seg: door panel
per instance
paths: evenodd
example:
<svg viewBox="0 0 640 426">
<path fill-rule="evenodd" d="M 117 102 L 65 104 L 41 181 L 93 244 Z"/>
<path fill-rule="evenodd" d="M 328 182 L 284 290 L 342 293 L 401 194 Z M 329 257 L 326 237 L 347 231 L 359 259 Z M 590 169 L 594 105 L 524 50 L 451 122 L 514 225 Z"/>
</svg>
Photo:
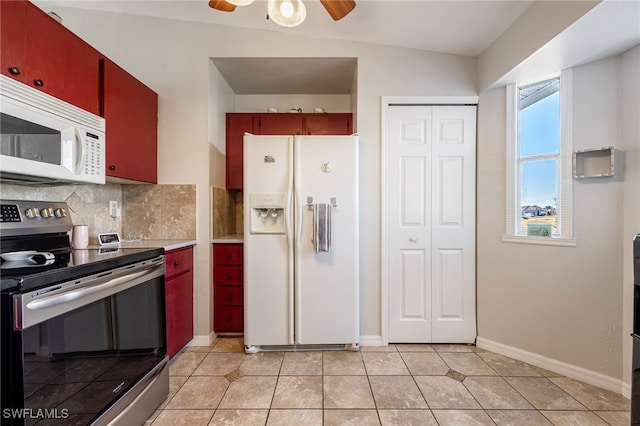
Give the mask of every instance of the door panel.
<svg viewBox="0 0 640 426">
<path fill-rule="evenodd" d="M 419 343 L 438 342 L 461 343 L 475 341 L 475 106 L 417 106 L 393 106 L 389 108 L 387 145 L 388 163 L 388 266 L 388 332 L 389 342 L 412 342 Z"/>
<path fill-rule="evenodd" d="M 432 115 L 434 133 L 432 151 L 434 168 L 433 193 L 436 195 L 434 199 L 434 219 L 432 224 L 433 276 L 433 306 L 432 341 L 443 343 L 471 343 L 475 341 L 476 332 L 475 259 L 475 165 L 476 147 L 475 124 L 476 106 L 439 106 L 433 108 Z"/>
<path fill-rule="evenodd" d="M 425 195 L 426 193 L 424 185 L 426 172 L 425 157 L 406 157 L 401 159 L 401 174 L 402 178 L 401 187 L 402 188 L 401 195 L 401 222 L 403 226 L 414 226 L 425 227 L 426 212 Z"/>
<path fill-rule="evenodd" d="M 389 129 L 389 221 L 389 332 L 390 342 L 429 342 L 431 338 L 431 300 L 430 271 L 431 267 L 430 240 L 430 201 L 431 195 L 430 158 L 431 130 L 430 107 L 391 107 Z"/>
<path fill-rule="evenodd" d="M 296 201 L 295 227 L 301 231 L 295 241 L 296 319 L 296 344 L 347 344 L 359 342 L 359 271 L 358 252 L 359 248 L 358 227 L 358 138 L 350 136 L 302 136 L 295 138 L 296 171 L 294 179 L 296 183 L 295 195 Z M 307 197 L 313 197 L 313 203 L 329 203 L 334 197 L 337 205 L 332 208 L 331 229 L 331 247 L 329 252 L 315 252 L 313 246 L 313 209 L 307 206 Z"/>
<path fill-rule="evenodd" d="M 401 256 L 402 272 L 401 276 L 402 280 L 400 283 L 401 289 L 401 302 L 399 308 L 401 312 L 400 316 L 402 320 L 413 321 L 422 321 L 430 319 L 430 311 L 427 296 L 426 298 L 425 288 L 422 284 L 425 280 L 425 268 L 426 262 L 424 250 L 401 250 Z"/>
<path fill-rule="evenodd" d="M 290 137 L 282 136 L 260 136 L 244 135 L 244 240 L 244 345 L 293 345 L 293 279 L 290 269 L 290 251 L 287 240 L 288 235 L 281 233 L 266 233 L 252 232 L 252 227 L 258 229 L 270 217 L 264 217 L 253 206 L 260 208 L 259 194 L 286 194 L 289 190 L 289 171 L 292 164 L 292 142 Z"/>
<path fill-rule="evenodd" d="M 438 159 L 437 171 L 439 172 L 438 181 L 440 185 L 437 189 L 437 212 L 436 219 L 439 226 L 462 226 L 463 220 L 464 189 L 462 180 L 464 163 L 463 158 L 459 157 L 444 157 Z"/>
</svg>

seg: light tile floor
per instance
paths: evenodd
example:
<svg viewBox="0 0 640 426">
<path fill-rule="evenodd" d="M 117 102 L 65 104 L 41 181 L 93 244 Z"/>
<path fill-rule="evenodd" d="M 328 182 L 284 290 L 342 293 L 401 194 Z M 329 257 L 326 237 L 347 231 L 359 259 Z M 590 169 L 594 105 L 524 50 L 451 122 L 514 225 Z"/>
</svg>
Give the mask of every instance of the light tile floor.
<svg viewBox="0 0 640 426">
<path fill-rule="evenodd" d="M 360 352 L 337 351 L 299 352 L 268 352 L 244 355 L 242 338 L 221 338 L 211 347 L 189 347 L 170 364 L 170 393 L 167 399 L 147 422 L 147 426 L 178 425 L 275 425 L 310 426 L 315 425 L 465 425 L 630 425 L 630 401 L 618 394 L 567 378 L 506 357 L 467 345 L 390 345 L 386 347 L 362 347 Z"/>
</svg>

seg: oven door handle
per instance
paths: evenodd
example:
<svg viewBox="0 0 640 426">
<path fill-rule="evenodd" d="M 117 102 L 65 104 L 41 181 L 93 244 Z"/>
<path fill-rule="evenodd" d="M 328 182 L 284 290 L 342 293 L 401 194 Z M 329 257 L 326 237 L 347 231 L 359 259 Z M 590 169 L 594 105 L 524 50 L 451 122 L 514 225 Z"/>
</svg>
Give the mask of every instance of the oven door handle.
<svg viewBox="0 0 640 426">
<path fill-rule="evenodd" d="M 92 285 L 92 286 L 69 291 L 64 293 L 44 297 L 27 303 L 26 307 L 31 310 L 35 310 L 48 308 L 79 299 L 86 296 L 100 292 L 108 292 L 109 290 L 141 277 L 149 273 L 149 270 L 144 270 L 111 279 L 106 282 Z M 160 265 L 154 265 L 155 269 Z"/>
<path fill-rule="evenodd" d="M 146 261 L 114 271 L 110 274 L 105 274 L 72 281 L 58 285 L 51 290 L 51 294 L 42 294 L 40 290 L 33 293 L 14 295 L 13 300 L 14 309 L 13 328 L 18 331 L 48 320 L 99 300 L 113 295 L 119 292 L 159 277 L 163 277 L 165 273 L 165 265 L 164 256 L 150 262 Z"/>
</svg>

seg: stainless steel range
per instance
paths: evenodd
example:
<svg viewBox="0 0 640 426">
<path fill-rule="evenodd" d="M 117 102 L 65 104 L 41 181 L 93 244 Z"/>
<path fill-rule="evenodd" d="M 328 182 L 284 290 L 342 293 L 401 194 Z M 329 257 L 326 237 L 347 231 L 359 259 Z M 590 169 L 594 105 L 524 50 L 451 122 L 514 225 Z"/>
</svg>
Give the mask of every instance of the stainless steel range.
<svg viewBox="0 0 640 426">
<path fill-rule="evenodd" d="M 67 204 L 58 202 L 0 200 L 0 338 L 0 419 L 2 425 L 59 424 L 63 425 L 142 424 L 168 395 L 168 372 L 166 350 L 164 301 L 164 257 L 162 249 L 130 249 L 120 248 L 73 250 L 68 240 L 72 224 Z"/>
</svg>

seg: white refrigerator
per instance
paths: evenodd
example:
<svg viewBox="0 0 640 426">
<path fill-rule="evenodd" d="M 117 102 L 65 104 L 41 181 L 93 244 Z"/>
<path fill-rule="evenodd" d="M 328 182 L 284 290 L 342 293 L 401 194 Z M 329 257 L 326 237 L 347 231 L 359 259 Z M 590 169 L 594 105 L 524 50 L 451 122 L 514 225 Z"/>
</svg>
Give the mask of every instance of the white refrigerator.
<svg viewBox="0 0 640 426">
<path fill-rule="evenodd" d="M 259 136 L 246 134 L 244 138 L 243 193 L 244 217 L 244 332 L 245 352 L 251 353 L 263 350 L 280 350 L 315 347 L 357 350 L 359 345 L 358 145 L 358 136 Z"/>
</svg>

